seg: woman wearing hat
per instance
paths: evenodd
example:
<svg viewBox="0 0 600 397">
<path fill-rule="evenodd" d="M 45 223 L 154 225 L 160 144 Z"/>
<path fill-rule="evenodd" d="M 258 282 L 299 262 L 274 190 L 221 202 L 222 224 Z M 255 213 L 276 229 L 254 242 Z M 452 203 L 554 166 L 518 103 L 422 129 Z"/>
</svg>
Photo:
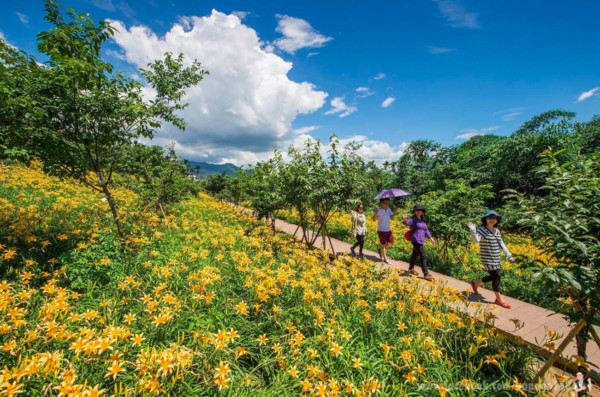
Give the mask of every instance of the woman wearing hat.
<svg viewBox="0 0 600 397">
<path fill-rule="evenodd" d="M 411 228 L 410 236 L 410 240 L 413 246 L 412 254 L 410 259 L 409 272 L 411 274 L 416 274 L 414 268 L 419 257 L 420 257 L 421 266 L 423 273 L 425 279 L 430 281 L 434 279 L 429 273 L 427 266 L 427 258 L 424 246 L 427 237 L 435 244 L 435 239 L 432 237 L 427 225 L 423 218 L 423 214 L 426 212 L 425 208 L 420 205 L 415 205 L 412 211 L 413 215 L 412 217 L 407 219 L 407 214 L 403 212 L 403 223 Z"/>
<path fill-rule="evenodd" d="M 496 296 L 495 303 L 505 308 L 511 308 L 510 304 L 504 301 L 500 293 L 501 249 L 505 253 L 510 263 L 514 262 L 512 255 L 504 243 L 500 232 L 496 226 L 501 222 L 502 217 L 492 210 L 488 210 L 481 219 L 482 225 L 476 228 L 475 224 L 468 222 L 468 225 L 471 231 L 471 238 L 474 243 L 479 243 L 480 247 L 480 255 L 482 263 L 489 275 L 477 281 L 471 281 L 470 284 L 475 294 L 478 294 L 478 287 L 484 283 L 492 282 L 492 288 Z"/>
</svg>

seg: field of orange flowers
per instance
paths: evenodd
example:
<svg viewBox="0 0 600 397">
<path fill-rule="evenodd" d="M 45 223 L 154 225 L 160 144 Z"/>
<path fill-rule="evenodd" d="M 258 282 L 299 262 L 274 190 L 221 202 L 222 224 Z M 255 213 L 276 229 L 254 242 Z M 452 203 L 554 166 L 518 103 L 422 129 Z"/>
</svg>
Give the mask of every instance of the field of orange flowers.
<svg viewBox="0 0 600 397">
<path fill-rule="evenodd" d="M 571 305 L 570 300 L 558 290 L 551 294 L 541 283 L 532 283 L 531 274 L 526 270 L 536 262 L 542 263 L 546 266 L 556 266 L 556 261 L 544 253 L 538 244 L 525 235 L 509 234 L 504 234 L 504 240 L 516 261 L 510 264 L 503 256 L 502 279 L 502 291 L 506 295 L 560 312 L 565 307 Z M 449 250 L 445 258 L 442 252 L 441 244 L 433 245 L 428 242 L 426 246 L 429 267 L 438 272 L 466 281 L 479 279 L 487 274 L 480 262 L 478 245 L 474 244 L 459 247 L 455 250 Z M 408 230 L 399 216 L 391 221 L 391 227 L 396 237 L 394 246 L 388 249 L 388 255 L 392 258 L 409 262 L 412 250 L 412 245 L 404 239 L 403 235 Z M 331 236 L 353 244 L 356 240 L 346 234 L 351 227 L 351 218 L 350 214 L 337 213 L 331 218 L 328 224 Z M 367 215 L 367 226 L 369 231 L 365 240 L 365 249 L 377 252 L 379 245 L 376 230 L 376 222 L 370 219 L 371 211 Z M 280 211 L 280 217 L 291 222 L 297 222 L 297 217 L 293 211 Z M 421 271 L 418 265 L 416 270 Z"/>
<path fill-rule="evenodd" d="M 0 181 L 0 395 L 48 396 L 151 395 L 190 396 L 330 396 L 467 395 L 479 396 L 524 395 L 523 384 L 529 380 L 535 355 L 524 347 L 512 345 L 483 324 L 450 309 L 447 303 L 463 302 L 462 294 L 434 282 L 429 289 L 420 289 L 419 280 L 407 279 L 392 271 L 380 274 L 371 263 L 344 258 L 332 263 L 321 251 L 309 251 L 286 235 L 272 234 L 269 227 L 203 194 L 171 208 L 168 224 L 137 206 L 135 196 L 122 188 L 115 193 L 129 238 L 124 248 L 120 248 L 103 198 L 73 182 L 45 176 L 37 167 L 5 166 Z"/>
</svg>

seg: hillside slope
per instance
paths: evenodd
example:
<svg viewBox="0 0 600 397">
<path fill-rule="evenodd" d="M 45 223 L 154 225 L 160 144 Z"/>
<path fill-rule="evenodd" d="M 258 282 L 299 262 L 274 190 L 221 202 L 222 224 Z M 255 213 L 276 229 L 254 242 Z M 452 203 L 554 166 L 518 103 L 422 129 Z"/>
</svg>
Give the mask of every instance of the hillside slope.
<svg viewBox="0 0 600 397">
<path fill-rule="evenodd" d="M 449 310 L 444 303 L 462 300 L 460 293 L 436 284 L 433 293 L 424 292 L 410 280 L 395 273 L 380 274 L 370 262 L 340 261 L 329 264 L 324 252 L 309 251 L 285 235 L 273 235 L 268 227 L 204 194 L 171 208 L 169 225 L 138 207 L 131 193 L 121 189 L 116 195 L 129 236 L 126 247 L 120 251 L 105 202 L 78 184 L 49 177 L 36 168 L 8 166 L 0 177 L 0 296 L 0 394 L 20 392 L 24 395 L 93 395 L 99 390 L 118 395 L 144 395 L 205 396 L 226 394 L 238 396 L 345 395 L 447 395 L 500 395 L 519 395 L 518 387 L 530 377 L 528 366 L 535 358 L 529 350 L 512 345 L 479 323 Z"/>
</svg>

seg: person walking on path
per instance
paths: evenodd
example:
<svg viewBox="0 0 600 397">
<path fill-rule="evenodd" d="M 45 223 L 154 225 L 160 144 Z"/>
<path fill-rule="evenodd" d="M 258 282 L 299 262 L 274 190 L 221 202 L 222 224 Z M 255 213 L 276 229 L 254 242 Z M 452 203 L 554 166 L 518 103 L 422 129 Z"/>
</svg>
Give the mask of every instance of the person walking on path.
<svg viewBox="0 0 600 397">
<path fill-rule="evenodd" d="M 511 308 L 510 304 L 504 301 L 500 293 L 501 265 L 501 255 L 500 250 L 502 250 L 508 258 L 508 262 L 514 262 L 512 255 L 504 243 L 500 232 L 496 226 L 501 222 L 502 217 L 492 210 L 488 210 L 481 219 L 482 225 L 476 228 L 474 222 L 467 222 L 471 232 L 471 240 L 475 243 L 479 243 L 480 247 L 480 255 L 482 263 L 489 275 L 477 281 L 471 281 L 470 284 L 475 294 L 478 294 L 478 287 L 487 282 L 492 282 L 492 288 L 496 297 L 495 303 L 505 308 Z"/>
<path fill-rule="evenodd" d="M 355 211 L 351 211 L 352 219 L 352 223 L 351 234 L 356 237 L 357 242 L 352 246 L 350 250 L 352 255 L 356 256 L 355 248 L 359 247 L 359 258 L 363 258 L 363 252 L 364 242 L 365 236 L 367 232 L 366 219 L 364 212 L 364 204 L 359 204 Z"/>
<path fill-rule="evenodd" d="M 413 275 L 417 273 L 414 269 L 419 256 L 424 278 L 430 281 L 434 279 L 429 272 L 427 266 L 427 255 L 424 247 L 426 239 L 430 239 L 433 244 L 435 244 L 435 240 L 432 236 L 423 217 L 426 211 L 425 208 L 420 205 L 415 205 L 412 211 L 413 215 L 412 217 L 407 219 L 407 214 L 403 212 L 403 223 L 411 228 L 410 231 L 410 240 L 413 246 L 412 253 L 409 264 L 409 273 Z"/>
<path fill-rule="evenodd" d="M 386 249 L 392 246 L 394 242 L 394 238 L 390 226 L 390 220 L 395 217 L 396 213 L 389 208 L 389 199 L 380 199 L 381 207 L 374 210 L 374 215 L 372 219 L 377 221 L 377 230 L 380 243 L 380 247 L 379 251 L 383 262 L 389 264 L 391 263 L 386 255 Z"/>
</svg>

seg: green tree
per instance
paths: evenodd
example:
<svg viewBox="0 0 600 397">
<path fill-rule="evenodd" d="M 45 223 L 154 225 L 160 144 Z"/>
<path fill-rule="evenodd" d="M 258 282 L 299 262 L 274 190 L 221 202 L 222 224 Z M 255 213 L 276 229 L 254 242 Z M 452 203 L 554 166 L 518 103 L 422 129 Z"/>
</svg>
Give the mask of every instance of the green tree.
<svg viewBox="0 0 600 397">
<path fill-rule="evenodd" d="M 541 241 L 545 252 L 559 263 L 559 266 L 550 266 L 546 263 L 537 261 L 532 269 L 534 279 L 540 279 L 548 283 L 549 289 L 568 294 L 573 303 L 567 312 L 573 322 L 584 320 L 585 324 L 577 337 L 578 355 L 585 357 L 587 343 L 590 333 L 596 338 L 596 344 L 600 342 L 592 327 L 600 302 L 600 224 L 600 153 L 581 156 L 574 161 L 561 163 L 562 152 L 546 152 L 542 158 L 542 166 L 536 171 L 546 184 L 541 188 L 545 193 L 542 197 L 519 195 L 514 192 L 511 198 L 515 199 L 522 212 L 521 224 L 529 229 L 531 234 Z"/>
<path fill-rule="evenodd" d="M 320 236 L 323 241 L 323 247 L 328 236 L 327 224 L 333 215 L 341 211 L 345 211 L 354 206 L 373 190 L 373 182 L 370 178 L 369 168 L 357 153 L 360 147 L 358 143 L 352 142 L 341 150 L 337 136 L 332 135 L 329 142 L 328 157 L 323 157 L 321 141 L 307 140 L 303 149 L 299 150 L 291 147 L 288 152 L 290 159 L 289 163 L 280 163 L 277 175 L 283 201 L 287 207 L 295 209 L 299 217 L 299 223 L 304 233 L 302 239 L 310 246 L 314 245 Z M 311 228 L 314 232 L 310 238 L 308 232 Z"/>
<path fill-rule="evenodd" d="M 181 200 L 191 194 L 196 194 L 199 190 L 199 183 L 195 181 L 191 169 L 187 163 L 175 154 L 173 143 L 164 148 L 160 146 L 147 146 L 136 142 L 133 146 L 125 146 L 117 170 L 127 175 L 124 179 L 128 181 L 134 178 L 131 182 L 126 183 L 127 187 L 138 194 L 146 207 L 152 207 L 156 212 L 160 212 L 166 220 L 165 207 Z"/>
<path fill-rule="evenodd" d="M 408 145 L 405 151 L 399 159 L 392 164 L 392 172 L 394 176 L 390 187 L 397 187 L 408 191 L 413 195 L 417 197 L 426 192 L 436 189 L 435 183 L 436 179 L 431 177 L 435 169 L 447 161 L 449 150 L 442 147 L 439 143 L 429 140 L 415 140 Z"/>
<path fill-rule="evenodd" d="M 30 78 L 33 75 L 43 73 L 44 69 L 38 65 L 34 58 L 10 45 L 0 37 L 0 110 L 0 160 L 0 167 L 7 158 L 14 158 L 22 160 L 29 160 L 28 140 L 31 135 L 35 130 L 35 124 L 31 120 L 40 117 L 41 110 L 38 105 L 39 80 Z"/>
<path fill-rule="evenodd" d="M 600 151 L 600 116 L 596 115 L 588 122 L 578 123 L 576 127 L 576 131 L 574 139 L 576 144 L 580 147 L 580 152 L 583 154 L 589 154 Z"/>
<path fill-rule="evenodd" d="M 244 188 L 244 195 L 252 208 L 254 209 L 256 216 L 260 219 L 270 220 L 273 231 L 275 233 L 274 222 L 278 211 L 286 207 L 285 195 L 282 184 L 282 168 L 284 165 L 281 152 L 276 149 L 272 158 L 266 161 L 257 163 L 248 173 L 246 170 L 244 175 L 236 174 L 236 179 L 242 177 Z"/>
<path fill-rule="evenodd" d="M 222 199 L 227 199 L 227 187 L 231 178 L 231 177 L 227 175 L 225 169 L 220 173 L 212 173 L 203 181 L 202 186 L 204 191 L 217 198 Z"/>
<path fill-rule="evenodd" d="M 114 34 L 114 28 L 106 21 L 95 22 L 86 14 L 78 14 L 69 8 L 64 16 L 60 4 L 51 0 L 45 0 L 46 19 L 55 27 L 39 34 L 37 44 L 39 52 L 48 56 L 48 61 L 42 66 L 21 71 L 32 82 L 28 85 L 35 88 L 36 100 L 25 113 L 32 115 L 27 127 L 30 132 L 25 138 L 32 154 L 41 160 L 45 171 L 63 177 L 73 177 L 90 187 L 104 194 L 108 201 L 119 237 L 123 237 L 116 204 L 111 192 L 113 175 L 124 148 L 140 137 L 151 138 L 164 120 L 181 129 L 185 129 L 185 121 L 176 113 L 186 106 L 181 101 L 187 88 L 198 83 L 206 73 L 195 60 L 188 68 L 184 66 L 183 56 L 174 57 L 167 53 L 164 60 L 157 60 L 141 71 L 148 84 L 155 92 L 154 98 L 148 101 L 142 96 L 142 84 L 126 77 L 120 72 L 115 72 L 112 65 L 101 59 L 102 44 Z M 15 86 L 12 93 L 13 103 L 25 100 L 32 94 Z M 25 68 L 23 62 L 6 66 L 13 68 Z"/>
<path fill-rule="evenodd" d="M 426 216 L 428 225 L 432 234 L 442 245 L 442 257 L 447 258 L 449 250 L 453 250 L 460 246 L 467 246 L 470 242 L 469 231 L 466 225 L 467 220 L 471 220 L 480 216 L 486 209 L 485 201 L 493 195 L 490 185 L 484 185 L 473 187 L 467 180 L 448 180 L 444 189 L 426 193 L 418 199 L 418 203 L 424 206 L 427 210 Z"/>
</svg>

